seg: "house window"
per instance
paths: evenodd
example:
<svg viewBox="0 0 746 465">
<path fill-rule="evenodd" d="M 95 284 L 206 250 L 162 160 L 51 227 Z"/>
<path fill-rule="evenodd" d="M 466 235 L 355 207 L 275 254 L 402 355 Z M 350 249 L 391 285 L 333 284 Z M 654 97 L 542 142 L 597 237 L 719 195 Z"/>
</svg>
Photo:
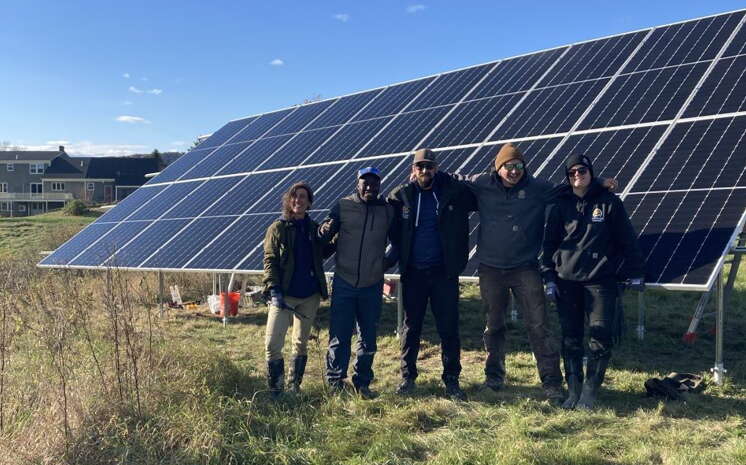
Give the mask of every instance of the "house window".
<svg viewBox="0 0 746 465">
<path fill-rule="evenodd" d="M 86 184 L 86 190 L 89 191 L 94 191 L 95 189 L 95 184 L 91 182 L 87 183 Z"/>
<path fill-rule="evenodd" d="M 0 183 L 0 193 L 7 193 L 8 191 L 8 184 L 4 182 L 2 183 Z"/>
<path fill-rule="evenodd" d="M 43 210 L 44 208 L 44 203 L 42 202 L 32 202 L 30 208 L 33 210 Z"/>
<path fill-rule="evenodd" d="M 65 190 L 65 184 L 62 182 L 52 182 L 51 185 L 51 190 L 55 192 L 61 192 Z"/>
<path fill-rule="evenodd" d="M 44 172 L 44 163 L 31 163 L 29 166 L 30 170 L 30 174 L 43 174 Z"/>
<path fill-rule="evenodd" d="M 7 171 L 10 172 L 15 171 L 14 163 L 7 163 L 6 166 Z"/>
<path fill-rule="evenodd" d="M 43 184 L 41 183 L 30 183 L 30 192 L 32 196 L 41 195 L 43 192 Z"/>
<path fill-rule="evenodd" d="M 10 203 L 8 202 L 0 202 L 0 211 L 10 211 Z"/>
</svg>

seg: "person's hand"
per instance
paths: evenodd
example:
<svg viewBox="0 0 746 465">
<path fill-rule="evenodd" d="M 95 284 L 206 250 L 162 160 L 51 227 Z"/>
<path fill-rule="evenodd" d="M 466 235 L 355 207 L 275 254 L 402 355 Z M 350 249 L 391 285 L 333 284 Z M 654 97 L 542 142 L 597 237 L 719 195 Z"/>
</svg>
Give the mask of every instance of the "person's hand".
<svg viewBox="0 0 746 465">
<path fill-rule="evenodd" d="M 411 172 L 409 176 L 409 182 L 414 182 L 418 179 L 417 178 L 414 172 Z"/>
<path fill-rule="evenodd" d="M 285 306 L 284 298 L 282 292 L 274 288 L 270 290 L 270 302 L 271 306 L 281 309 L 283 309 Z"/>
<path fill-rule="evenodd" d="M 331 227 L 331 222 L 332 221 L 329 220 L 325 221 L 319 226 L 318 231 L 318 235 L 321 236 L 325 236 L 330 231 Z"/>
<path fill-rule="evenodd" d="M 614 178 L 605 178 L 603 182 L 603 186 L 608 190 L 611 192 L 615 192 L 619 185 L 618 181 Z"/>
<path fill-rule="evenodd" d="M 635 291 L 642 292 L 646 289 L 645 283 L 643 279 L 641 278 L 633 278 L 628 280 L 627 285 L 628 289 Z"/>
<path fill-rule="evenodd" d="M 557 286 L 555 282 L 550 281 L 545 284 L 545 294 L 547 299 L 552 302 L 556 304 L 558 299 L 559 291 Z"/>
</svg>

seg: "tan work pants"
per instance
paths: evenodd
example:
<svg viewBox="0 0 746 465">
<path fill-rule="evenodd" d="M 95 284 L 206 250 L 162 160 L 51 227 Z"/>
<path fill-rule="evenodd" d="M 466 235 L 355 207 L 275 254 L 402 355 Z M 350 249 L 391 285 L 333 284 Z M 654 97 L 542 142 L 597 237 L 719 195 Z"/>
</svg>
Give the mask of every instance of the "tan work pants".
<svg viewBox="0 0 746 465">
<path fill-rule="evenodd" d="M 265 345 L 267 362 L 283 358 L 282 352 L 287 331 L 292 324 L 293 329 L 292 334 L 293 356 L 307 355 L 307 344 L 311 329 L 316 317 L 320 301 L 320 294 L 317 293 L 309 297 L 302 299 L 286 296 L 285 303 L 295 308 L 297 312 L 306 318 L 302 318 L 287 309 L 281 309 L 270 305 L 269 310 L 265 336 Z"/>
</svg>

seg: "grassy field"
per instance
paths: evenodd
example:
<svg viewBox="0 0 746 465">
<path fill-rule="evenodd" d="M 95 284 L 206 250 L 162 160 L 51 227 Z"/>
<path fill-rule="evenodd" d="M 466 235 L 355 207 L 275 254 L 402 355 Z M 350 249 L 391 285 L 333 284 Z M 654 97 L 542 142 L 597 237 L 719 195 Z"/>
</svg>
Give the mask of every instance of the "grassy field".
<svg viewBox="0 0 746 465">
<path fill-rule="evenodd" d="M 398 382 L 398 342 L 394 334 L 396 307 L 387 302 L 381 321 L 374 387 L 381 396 L 365 401 L 351 394 L 329 395 L 322 380 L 329 311 L 325 304 L 310 344 L 309 365 L 301 395 L 287 395 L 274 403 L 266 390 L 263 338 L 266 313 L 263 307 L 247 308 L 226 327 L 204 310 L 168 310 L 164 318 L 157 318 L 155 276 L 115 272 L 40 271 L 28 259 L 0 259 L 0 455 L 0 463 L 152 464 L 488 464 L 746 464 L 746 364 L 744 334 L 746 330 L 746 273 L 741 272 L 726 317 L 725 356 L 728 378 L 723 387 L 713 385 L 708 372 L 714 361 L 713 317 L 704 320 L 695 345 L 681 343 L 699 295 L 647 290 L 648 332 L 645 341 L 637 341 L 631 331 L 615 351 L 597 411 L 589 412 L 563 411 L 543 399 L 521 319 L 510 323 L 507 389 L 499 393 L 480 389 L 484 356 L 481 340 L 483 315 L 475 286 L 463 285 L 461 311 L 463 385 L 470 399 L 466 403 L 445 399 L 440 381 L 440 351 L 431 316 L 426 319 L 417 394 L 403 399 L 392 394 Z M 695 372 L 707 377 L 707 389 L 681 402 L 667 402 L 645 396 L 644 381 L 673 371 Z M 205 276 L 166 275 L 167 283 L 179 283 L 187 295 L 200 297 L 210 285 Z M 636 298 L 627 296 L 627 321 L 630 328 L 635 326 Z M 550 316 L 557 332 L 557 315 Z"/>
<path fill-rule="evenodd" d="M 0 218 L 0 258 L 25 253 L 32 253 L 44 250 L 52 250 L 65 240 L 73 235 L 100 215 L 100 213 L 90 212 L 83 216 L 68 216 L 59 211 L 27 217 Z"/>
</svg>

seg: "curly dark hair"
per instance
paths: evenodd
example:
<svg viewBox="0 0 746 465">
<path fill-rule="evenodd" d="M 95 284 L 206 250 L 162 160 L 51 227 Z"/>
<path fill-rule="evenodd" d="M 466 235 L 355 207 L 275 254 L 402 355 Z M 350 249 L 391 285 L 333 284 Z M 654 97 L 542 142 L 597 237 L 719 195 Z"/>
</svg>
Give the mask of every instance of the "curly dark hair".
<svg viewBox="0 0 746 465">
<path fill-rule="evenodd" d="M 292 216 L 291 200 L 296 196 L 299 189 L 305 189 L 307 193 L 309 201 L 309 205 L 313 203 L 313 193 L 311 187 L 307 183 L 303 182 L 297 182 L 290 187 L 282 196 L 282 214 L 285 219 L 290 219 Z"/>
</svg>

